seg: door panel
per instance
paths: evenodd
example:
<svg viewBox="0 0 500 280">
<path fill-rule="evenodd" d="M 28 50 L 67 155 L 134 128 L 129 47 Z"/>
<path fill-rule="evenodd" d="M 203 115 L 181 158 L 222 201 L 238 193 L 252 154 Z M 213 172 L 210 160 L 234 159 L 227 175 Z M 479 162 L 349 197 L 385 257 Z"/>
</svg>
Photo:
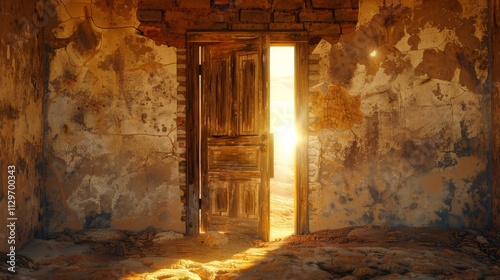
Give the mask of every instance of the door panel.
<svg viewBox="0 0 500 280">
<path fill-rule="evenodd" d="M 208 117 L 210 121 L 208 122 L 209 128 L 209 134 L 213 136 L 221 136 L 230 135 L 231 131 L 231 106 L 233 99 L 231 93 L 231 67 L 230 57 L 228 56 L 223 58 L 213 59 L 210 69 L 211 74 L 208 78 L 210 79 L 210 91 L 207 92 L 207 100 L 213 100 L 213 102 L 207 102 Z"/>
<path fill-rule="evenodd" d="M 268 101 L 267 78 L 263 73 L 265 41 L 261 38 L 249 40 L 217 43 L 203 47 L 202 73 L 201 144 L 202 191 L 202 229 L 206 231 L 231 231 L 253 235 L 267 241 L 269 237 L 269 136 L 269 106 Z"/>
<path fill-rule="evenodd" d="M 258 84 L 260 79 L 256 78 L 261 76 L 259 69 L 255 63 L 259 61 L 258 54 L 252 54 L 250 55 L 239 55 L 237 58 L 237 72 L 239 75 L 238 80 L 241 81 L 238 85 L 238 99 L 242 102 L 239 102 L 239 112 L 241 115 L 239 118 L 239 135 L 258 135 L 260 131 L 260 125 L 262 121 L 260 118 L 261 114 L 259 104 L 259 97 L 263 94 L 259 91 Z"/>
<path fill-rule="evenodd" d="M 261 155 L 260 147 L 255 145 L 250 146 L 230 145 L 208 145 L 208 172 L 214 172 L 221 171 L 225 172 L 240 171 L 249 171 L 260 172 L 261 167 L 261 163 L 260 159 Z M 237 177 L 237 174 L 233 175 Z"/>
</svg>

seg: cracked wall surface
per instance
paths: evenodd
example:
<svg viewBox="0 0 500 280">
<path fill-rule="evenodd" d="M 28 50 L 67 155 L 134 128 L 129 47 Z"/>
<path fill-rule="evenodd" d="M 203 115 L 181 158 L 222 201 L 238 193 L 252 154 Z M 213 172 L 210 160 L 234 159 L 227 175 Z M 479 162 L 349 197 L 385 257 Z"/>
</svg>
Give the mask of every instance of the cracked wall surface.
<svg viewBox="0 0 500 280">
<path fill-rule="evenodd" d="M 492 83 L 491 100 L 492 104 L 491 108 L 492 130 L 492 149 L 491 147 L 492 155 L 492 202 L 493 224 L 493 228 L 500 231 L 500 179 L 499 181 L 500 170 L 500 108 L 496 105 L 500 103 L 500 56 L 498 55 L 500 52 L 500 3 L 494 2 L 490 4 L 491 11 L 490 14 L 492 32 L 492 36 L 491 40 L 492 44 L 492 71 L 491 75 Z"/>
<path fill-rule="evenodd" d="M 328 1 L 257 1 L 232 1 L 225 14 L 223 6 L 207 20 L 210 30 L 272 30 L 272 26 L 292 30 L 308 30 L 306 21 L 324 20 L 322 24 L 340 26 L 336 32 L 320 29 L 318 35 L 310 37 L 311 55 L 319 58 L 319 83 L 310 85 L 309 188 L 310 231 L 358 225 L 473 227 L 484 228 L 491 226 L 494 213 L 492 193 L 491 129 L 488 60 L 492 52 L 488 47 L 488 6 L 486 0 L 415 1 L 403 0 L 361 0 L 359 8 L 359 22 L 355 32 L 352 27 L 357 17 L 357 0 L 345 7 L 330 7 Z M 71 1 L 47 0 L 45 10 L 53 12 L 46 22 L 45 35 L 47 78 L 45 107 L 46 211 L 45 226 L 47 230 L 106 228 L 140 230 L 150 226 L 184 232 L 178 157 L 180 150 L 177 135 L 177 49 L 159 43 L 167 43 L 183 47 L 186 30 L 205 26 L 200 14 L 210 14 L 212 1 L 143 1 L 139 0 L 103 1 Z M 180 25 L 178 32 L 171 34 L 174 24 Z M 196 22 L 182 19 L 186 16 L 196 17 Z M 332 10 L 326 18 L 324 10 Z"/>
<path fill-rule="evenodd" d="M 356 31 L 342 37 L 337 45 L 322 41 L 312 53 L 321 56 L 320 84 L 312 86 L 311 101 L 309 154 L 310 166 L 310 231 L 358 225 L 474 227 L 487 228 L 492 225 L 492 215 L 490 141 L 490 110 L 491 106 L 488 75 L 489 52 L 488 45 L 488 4 L 486 0 L 472 1 L 455 0 L 449 1 L 381 1 L 363 0 L 360 4 L 360 18 Z M 315 104 L 323 104 L 323 111 Z"/>
<path fill-rule="evenodd" d="M 55 11 L 55 16 L 50 18 L 45 29 L 45 44 L 49 69 L 46 99 L 46 117 L 45 130 L 47 173 L 45 182 L 47 205 L 46 227 L 49 232 L 60 231 L 66 228 L 75 229 L 105 228 L 139 230 L 151 227 L 184 232 L 184 225 L 181 220 L 182 208 L 180 197 L 177 151 L 176 113 L 177 109 L 176 49 L 158 44 L 138 34 L 136 16 L 137 0 L 107 1 L 70 1 L 48 0 L 46 6 Z"/>
<path fill-rule="evenodd" d="M 43 86 L 43 74 L 42 53 L 43 47 L 42 28 L 42 19 L 44 18 L 43 1 L 4 1 L 0 2 L 0 68 L 0 210 L 0 217 L 2 224 L 0 231 L 0 252 L 11 252 L 10 247 L 14 246 L 18 249 L 29 240 L 42 234 L 41 222 L 44 214 L 42 204 L 43 197 L 42 190 L 43 162 L 42 151 L 43 133 L 42 110 Z M 15 223 L 15 229 L 11 230 L 4 225 Z M 6 220 L 13 217 L 18 220 Z M 14 172 L 8 174 L 9 169 Z M 15 208 L 7 208 L 15 205 Z"/>
</svg>

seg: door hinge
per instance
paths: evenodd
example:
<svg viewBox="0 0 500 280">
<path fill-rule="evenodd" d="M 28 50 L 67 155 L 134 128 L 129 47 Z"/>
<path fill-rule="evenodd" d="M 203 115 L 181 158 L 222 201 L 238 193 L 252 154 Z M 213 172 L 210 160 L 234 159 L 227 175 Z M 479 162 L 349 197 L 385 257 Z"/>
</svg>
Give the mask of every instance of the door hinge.
<svg viewBox="0 0 500 280">
<path fill-rule="evenodd" d="M 202 200 L 200 197 L 198 203 L 199 201 L 199 206 L 198 204 L 199 208 L 197 209 L 201 209 L 202 207 Z"/>
<path fill-rule="evenodd" d="M 203 65 L 199 64 L 198 71 L 198 72 L 201 77 L 202 73 L 202 66 Z"/>
</svg>

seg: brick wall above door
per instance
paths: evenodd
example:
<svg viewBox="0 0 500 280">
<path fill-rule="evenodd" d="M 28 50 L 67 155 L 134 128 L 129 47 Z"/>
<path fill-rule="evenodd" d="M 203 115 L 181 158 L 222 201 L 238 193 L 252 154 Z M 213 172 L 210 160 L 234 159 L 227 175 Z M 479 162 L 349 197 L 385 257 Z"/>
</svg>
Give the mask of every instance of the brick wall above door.
<svg viewBox="0 0 500 280">
<path fill-rule="evenodd" d="M 358 0 L 308 0 L 300 1 L 294 0 L 290 1 L 280 0 L 188 0 L 140 0 L 137 12 L 137 18 L 141 23 L 138 29 L 147 37 L 151 38 L 158 43 L 185 49 L 187 31 L 209 30 L 214 31 L 308 31 L 310 39 L 313 44 L 323 39 L 332 43 L 336 43 L 341 35 L 349 33 L 353 31 L 358 19 Z"/>
</svg>

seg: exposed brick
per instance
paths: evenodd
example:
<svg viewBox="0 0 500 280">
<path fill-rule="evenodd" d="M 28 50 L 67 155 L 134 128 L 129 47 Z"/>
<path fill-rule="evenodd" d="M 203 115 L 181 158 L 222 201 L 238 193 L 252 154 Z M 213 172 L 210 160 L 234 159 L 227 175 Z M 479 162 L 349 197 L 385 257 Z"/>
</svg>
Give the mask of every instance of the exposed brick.
<svg viewBox="0 0 500 280">
<path fill-rule="evenodd" d="M 173 20 L 167 19 L 166 17 L 165 21 L 167 25 L 168 33 L 171 33 L 180 35 L 185 34 L 186 30 L 188 29 L 189 21 L 185 19 Z"/>
<path fill-rule="evenodd" d="M 354 32 L 356 28 L 356 24 L 354 23 L 341 23 L 341 31 L 343 35 L 348 34 Z"/>
<path fill-rule="evenodd" d="M 354 8 L 359 8 L 359 1 L 361 0 L 351 0 L 352 6 Z"/>
<path fill-rule="evenodd" d="M 178 68 L 177 70 L 177 74 L 180 75 L 186 75 L 186 68 Z"/>
<path fill-rule="evenodd" d="M 139 0 L 138 4 L 138 8 L 141 9 L 157 9 L 164 10 L 171 9 L 176 6 L 175 5 L 175 0 Z"/>
<path fill-rule="evenodd" d="M 213 1 L 215 5 L 229 5 L 230 3 L 230 1 L 228 0 L 215 0 Z"/>
<path fill-rule="evenodd" d="M 309 54 L 308 58 L 310 63 L 313 63 L 314 61 L 317 62 L 321 59 L 321 55 L 319 54 Z"/>
<path fill-rule="evenodd" d="M 240 13 L 240 20 L 241 22 L 260 23 L 269 23 L 271 20 L 271 12 L 262 10 L 241 10 Z"/>
<path fill-rule="evenodd" d="M 166 38 L 166 24 L 162 23 L 152 23 L 144 24 L 142 22 L 138 28 L 145 36 L 150 38 L 158 42 L 164 43 L 167 39 Z"/>
<path fill-rule="evenodd" d="M 271 7 L 270 0 L 234 0 L 234 1 L 236 8 L 241 9 L 251 8 L 270 9 Z"/>
<path fill-rule="evenodd" d="M 295 10 L 300 8 L 304 8 L 304 5 L 305 1 L 301 0 L 277 0 L 273 1 L 273 9 L 280 10 Z"/>
<path fill-rule="evenodd" d="M 334 24 L 318 23 L 305 23 L 305 28 L 310 31 L 319 34 L 340 35 L 341 33 L 341 29 L 340 24 L 332 23 Z"/>
<path fill-rule="evenodd" d="M 203 29 L 208 30 L 222 30 L 227 29 L 228 25 L 225 23 L 220 22 L 216 23 L 202 22 L 194 22 L 190 21 L 188 27 L 190 30 L 194 30 L 198 29 L 199 30 Z"/>
<path fill-rule="evenodd" d="M 185 34 L 180 35 L 174 34 L 170 35 L 170 34 L 164 38 L 166 38 L 166 45 L 178 48 L 186 48 L 186 41 Z"/>
<path fill-rule="evenodd" d="M 334 13 L 335 21 L 340 22 L 357 22 L 358 20 L 359 10 L 357 9 L 335 9 Z"/>
<path fill-rule="evenodd" d="M 267 25 L 265 24 L 247 23 L 239 23 L 237 24 L 232 24 L 231 29 L 234 30 L 265 30 L 267 29 Z"/>
<path fill-rule="evenodd" d="M 211 21 L 229 23 L 235 23 L 239 22 L 239 12 L 234 12 L 226 11 L 224 12 L 213 12 L 209 13 L 206 17 L 210 19 Z"/>
<path fill-rule="evenodd" d="M 310 67 L 308 69 L 310 74 L 311 73 L 319 73 L 320 69 L 320 68 L 319 64 L 313 64 L 308 66 Z"/>
<path fill-rule="evenodd" d="M 195 8 L 206 9 L 210 8 L 210 0 L 179 0 L 180 4 L 179 2 L 181 8 Z"/>
<path fill-rule="evenodd" d="M 288 22 L 286 23 L 291 22 L 291 23 L 296 22 L 296 13 L 293 11 L 288 11 L 286 12 L 274 12 L 273 15 L 273 22 L 279 23 Z"/>
<path fill-rule="evenodd" d="M 328 9 L 343 8 L 351 8 L 352 4 L 351 0 L 312 0 L 313 9 L 314 8 L 324 8 Z"/>
<path fill-rule="evenodd" d="M 159 22 L 163 21 L 163 11 L 161 10 L 146 10 L 138 9 L 136 13 L 137 19 L 138 21 L 145 22 Z"/>
<path fill-rule="evenodd" d="M 179 55 L 179 53 L 177 53 L 177 64 L 186 64 L 187 60 L 186 59 L 186 55 Z"/>
<path fill-rule="evenodd" d="M 323 35 L 322 34 L 322 39 L 333 45 L 338 43 L 340 39 L 340 35 L 333 36 Z"/>
<path fill-rule="evenodd" d="M 187 13 L 185 12 L 169 10 L 168 10 L 166 11 L 165 12 L 165 20 L 168 21 L 176 21 L 185 18 Z"/>
<path fill-rule="evenodd" d="M 310 44 L 316 44 L 320 38 L 332 44 L 337 43 L 340 37 L 341 33 L 341 29 L 340 24 L 336 24 L 314 23 L 305 23 L 305 27 L 309 32 Z"/>
<path fill-rule="evenodd" d="M 270 24 L 269 25 L 269 29 L 272 30 L 304 30 L 304 25 L 301 23 L 272 23 Z"/>
<path fill-rule="evenodd" d="M 300 12 L 299 17 L 299 21 L 302 22 L 332 22 L 334 21 L 333 12 L 330 10 L 317 10 L 313 11 L 304 11 Z"/>
</svg>

